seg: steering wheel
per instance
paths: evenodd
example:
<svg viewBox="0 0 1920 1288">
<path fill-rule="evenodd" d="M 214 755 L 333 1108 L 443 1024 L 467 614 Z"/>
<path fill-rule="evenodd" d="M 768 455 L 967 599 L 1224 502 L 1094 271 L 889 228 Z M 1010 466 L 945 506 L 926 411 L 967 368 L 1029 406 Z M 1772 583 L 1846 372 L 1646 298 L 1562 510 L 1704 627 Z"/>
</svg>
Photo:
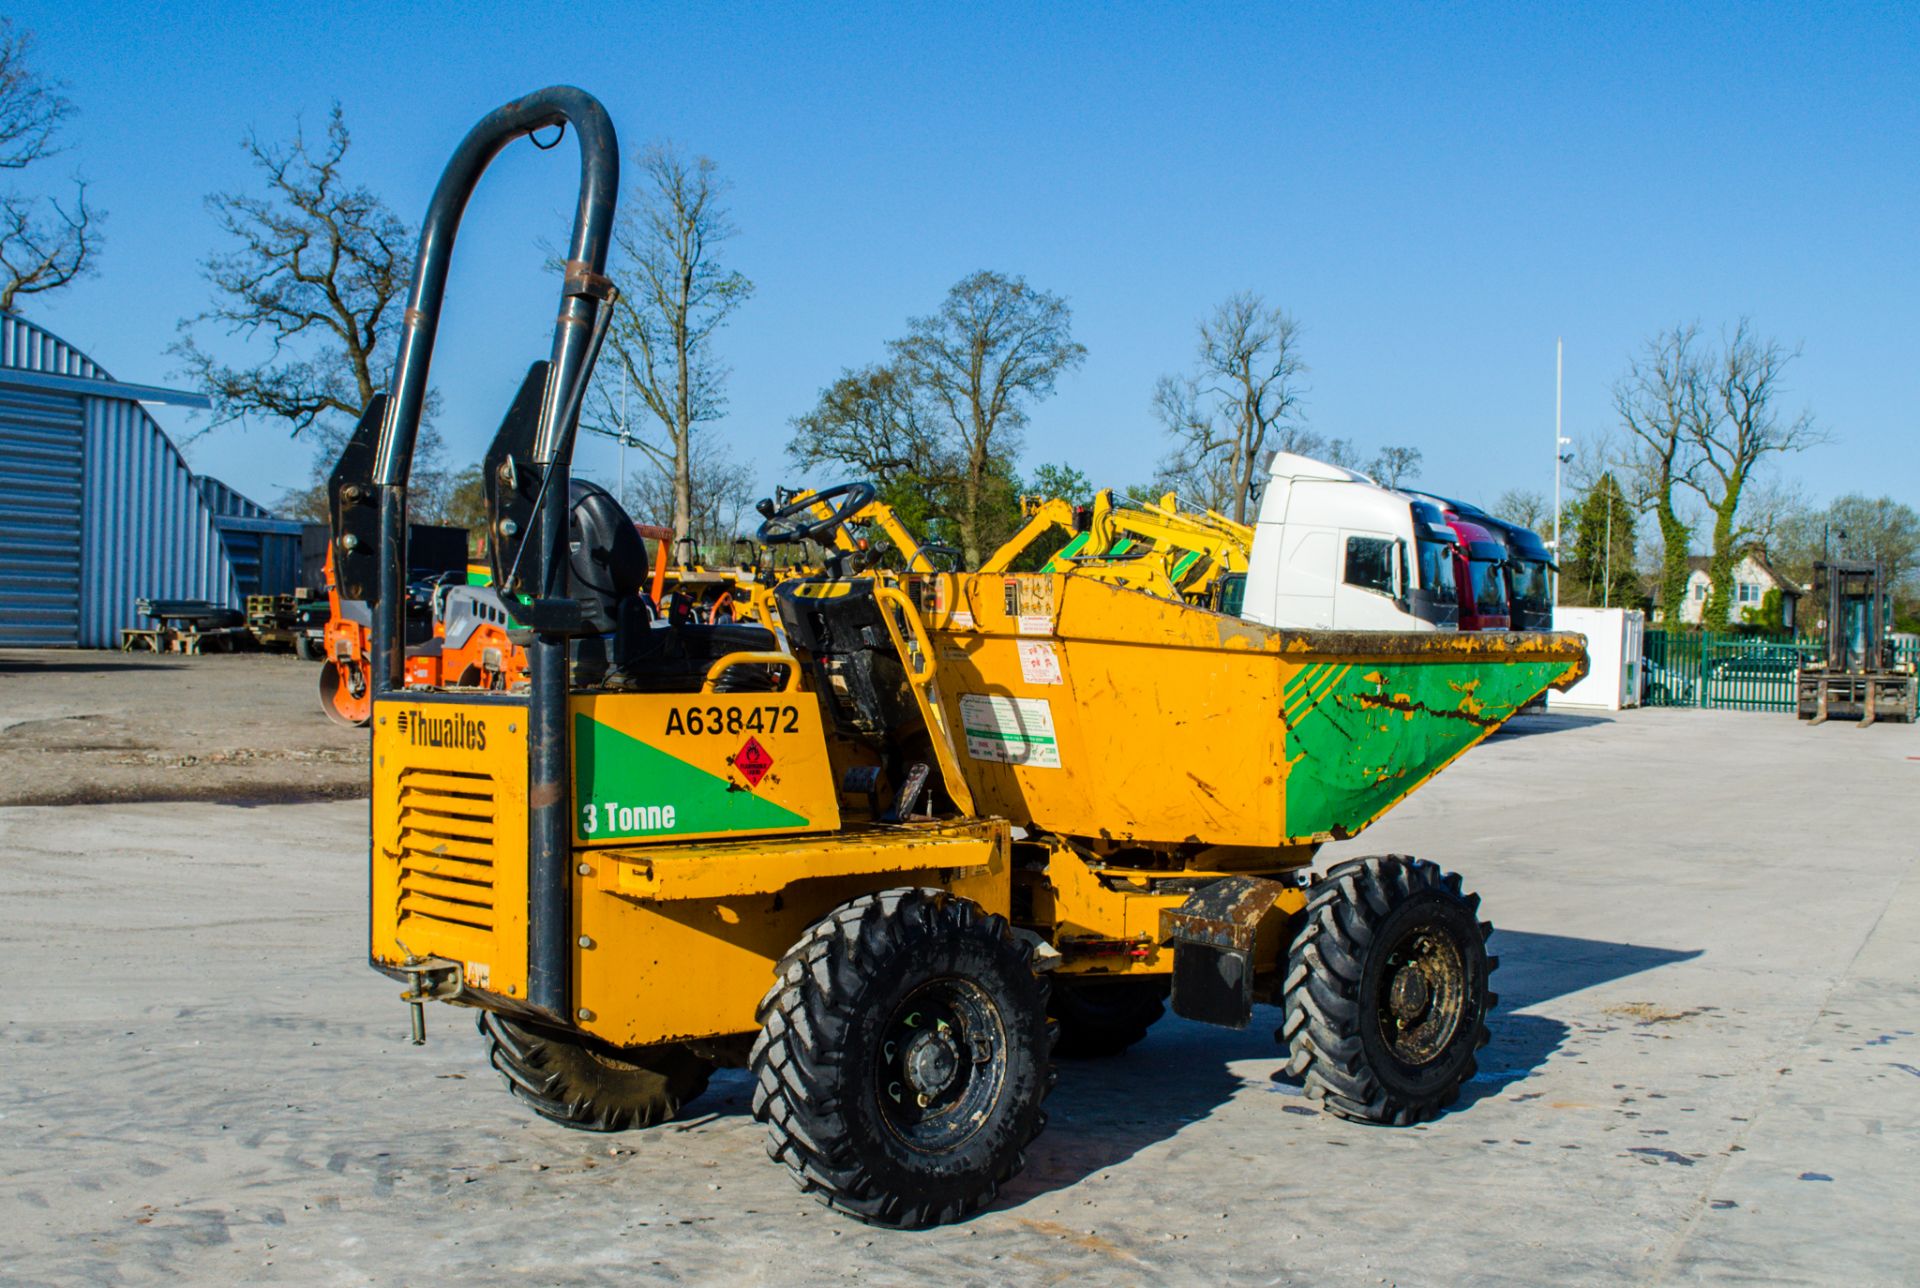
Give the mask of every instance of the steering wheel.
<svg viewBox="0 0 1920 1288">
<path fill-rule="evenodd" d="M 826 545 L 835 531 L 874 499 L 877 489 L 869 482 L 851 482 L 799 497 L 776 509 L 772 500 L 764 500 L 757 506 L 764 519 L 757 531 L 757 541 L 767 545 L 789 544 L 809 540 Z M 829 516 L 819 518 L 813 509 L 822 502 L 831 502 L 845 497 Z"/>
</svg>

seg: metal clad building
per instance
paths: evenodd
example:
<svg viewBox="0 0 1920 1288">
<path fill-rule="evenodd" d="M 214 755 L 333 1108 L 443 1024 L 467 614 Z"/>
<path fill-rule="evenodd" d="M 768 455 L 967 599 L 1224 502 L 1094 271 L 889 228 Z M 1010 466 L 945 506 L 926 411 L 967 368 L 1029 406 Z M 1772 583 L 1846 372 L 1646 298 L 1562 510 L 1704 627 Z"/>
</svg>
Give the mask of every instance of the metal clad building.
<svg viewBox="0 0 1920 1288">
<path fill-rule="evenodd" d="M 198 478 L 141 403 L 156 402 L 202 408 L 209 404 L 201 395 L 115 381 L 87 356 L 22 318 L 0 315 L 0 645 L 113 647 L 122 628 L 140 625 L 133 604 L 138 597 L 202 599 L 238 607 L 245 593 L 290 591 L 297 572 L 301 524 L 281 520 L 213 478 Z"/>
</svg>

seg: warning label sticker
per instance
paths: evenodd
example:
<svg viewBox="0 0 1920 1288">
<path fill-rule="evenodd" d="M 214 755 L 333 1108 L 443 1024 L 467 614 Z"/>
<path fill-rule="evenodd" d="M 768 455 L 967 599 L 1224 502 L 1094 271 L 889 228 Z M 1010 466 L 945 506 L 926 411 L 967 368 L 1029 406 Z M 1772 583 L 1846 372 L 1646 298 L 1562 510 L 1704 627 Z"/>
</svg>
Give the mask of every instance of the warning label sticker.
<svg viewBox="0 0 1920 1288">
<path fill-rule="evenodd" d="M 750 736 L 733 758 L 734 765 L 748 781 L 750 786 L 756 787 L 772 766 L 772 757 L 756 738 Z"/>
<path fill-rule="evenodd" d="M 1053 631 L 1053 619 L 1047 616 L 1037 615 L 1020 615 L 1017 620 L 1017 628 L 1021 635 L 1050 635 Z"/>
<path fill-rule="evenodd" d="M 1050 705 L 1046 699 L 1013 698 L 991 695 L 963 694 L 960 698 L 960 711 L 968 755 L 973 759 L 1033 767 L 1062 767 Z"/>
<path fill-rule="evenodd" d="M 1028 684 L 1047 685 L 1059 685 L 1064 683 L 1058 656 L 1049 643 L 1023 640 L 1017 643 L 1019 658 L 1023 678 Z"/>
</svg>

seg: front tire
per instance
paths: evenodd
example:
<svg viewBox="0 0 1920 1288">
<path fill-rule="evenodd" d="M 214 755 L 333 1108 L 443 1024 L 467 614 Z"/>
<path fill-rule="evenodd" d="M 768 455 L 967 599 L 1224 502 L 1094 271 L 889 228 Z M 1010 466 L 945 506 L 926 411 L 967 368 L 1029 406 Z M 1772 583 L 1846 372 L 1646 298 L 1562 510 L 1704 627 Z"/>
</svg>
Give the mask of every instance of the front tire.
<svg viewBox="0 0 1920 1288">
<path fill-rule="evenodd" d="M 609 1132 L 648 1127 L 673 1118 L 684 1105 L 705 1090 L 713 1065 L 676 1043 L 628 1050 L 574 1040 L 549 1031 L 536 1030 L 484 1010 L 478 1016 L 478 1028 L 487 1045 L 489 1060 L 514 1095 L 547 1120 L 578 1130 Z"/>
<path fill-rule="evenodd" d="M 1291 944 L 1283 992 L 1284 1022 L 1277 1038 L 1291 1050 L 1287 1073 L 1303 1079 L 1305 1094 L 1338 1116 L 1369 1123 L 1407 1125 L 1429 1119 L 1456 1099 L 1460 1088 L 1477 1070 L 1475 1054 L 1489 1040 L 1486 1019 L 1497 999 L 1487 981 L 1498 960 L 1485 950 L 1492 926 L 1477 919 L 1479 897 L 1462 891 L 1460 878 L 1425 860 L 1391 854 L 1355 860 L 1333 867 L 1310 891 L 1302 928 Z"/>
<path fill-rule="evenodd" d="M 751 1055 L 754 1117 L 768 1126 L 768 1154 L 788 1167 L 800 1187 L 848 1216 L 885 1227 L 920 1228 L 958 1220 L 982 1208 L 1024 1165 L 1024 1150 L 1045 1124 L 1040 1102 L 1051 1087 L 1046 981 L 1033 971 L 1030 947 L 1012 933 L 1004 918 L 986 914 L 974 903 L 937 890 L 896 889 L 854 899 L 816 923 L 783 959 L 758 1015 L 763 1027 Z"/>
</svg>

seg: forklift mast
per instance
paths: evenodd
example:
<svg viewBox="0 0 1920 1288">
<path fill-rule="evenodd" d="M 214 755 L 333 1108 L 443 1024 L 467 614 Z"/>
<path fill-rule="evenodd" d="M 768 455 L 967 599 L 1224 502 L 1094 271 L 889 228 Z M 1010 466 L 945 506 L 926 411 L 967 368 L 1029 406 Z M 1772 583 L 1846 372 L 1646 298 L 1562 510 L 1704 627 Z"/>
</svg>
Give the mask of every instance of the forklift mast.
<svg viewBox="0 0 1920 1288">
<path fill-rule="evenodd" d="M 1828 561 L 1815 565 L 1816 580 L 1824 580 L 1826 592 L 1826 668 L 1833 673 L 1857 673 L 1885 666 L 1883 657 L 1887 618 L 1883 570 L 1878 561 Z"/>
</svg>

